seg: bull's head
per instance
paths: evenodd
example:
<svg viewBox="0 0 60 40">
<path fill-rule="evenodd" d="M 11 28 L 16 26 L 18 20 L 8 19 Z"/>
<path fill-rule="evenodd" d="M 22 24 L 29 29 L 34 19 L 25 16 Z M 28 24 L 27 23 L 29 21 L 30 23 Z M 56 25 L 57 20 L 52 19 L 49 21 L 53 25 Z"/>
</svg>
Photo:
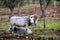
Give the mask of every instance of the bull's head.
<svg viewBox="0 0 60 40">
<path fill-rule="evenodd" d="M 37 21 L 38 17 L 39 16 L 31 15 L 29 18 L 29 25 L 35 25 L 36 26 L 38 19 Z"/>
</svg>

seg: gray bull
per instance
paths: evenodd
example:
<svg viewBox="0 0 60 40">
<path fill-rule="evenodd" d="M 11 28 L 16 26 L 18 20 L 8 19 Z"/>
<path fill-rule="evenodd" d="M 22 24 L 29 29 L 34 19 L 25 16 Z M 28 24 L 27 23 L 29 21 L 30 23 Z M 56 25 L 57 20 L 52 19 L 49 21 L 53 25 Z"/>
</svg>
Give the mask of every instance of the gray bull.
<svg viewBox="0 0 60 40">
<path fill-rule="evenodd" d="M 16 34 L 21 33 L 19 34 L 24 33 L 31 33 L 31 29 L 30 31 L 29 29 L 30 32 L 28 32 L 28 28 L 27 29 L 28 25 L 28 19 L 29 21 L 28 17 L 29 18 L 28 16 L 20 17 L 16 16 L 12 16 L 10 19 L 11 27 L 9 30 L 9 32 L 14 33 L 18 33 Z M 16 28 L 16 26 L 18 27 L 20 28 Z M 22 27 L 24 28 L 21 28 Z"/>
<path fill-rule="evenodd" d="M 11 27 L 14 28 L 16 26 L 21 27 L 19 26 L 24 27 L 28 27 L 28 16 L 20 17 L 16 16 L 12 16 L 10 19 Z"/>
<path fill-rule="evenodd" d="M 36 20 L 35 21 L 33 16 L 29 17 L 31 16 L 25 16 L 21 17 L 17 16 L 13 16 L 10 18 L 11 28 L 10 27 L 9 32 L 13 32 L 16 33 L 14 32 L 22 34 L 21 33 L 21 32 L 24 33 L 31 34 L 33 32 L 27 27 L 33 24 L 36 24 L 36 21 L 35 23 Z M 21 28 L 16 28 L 16 26 L 20 27 Z M 17 31 L 16 32 L 16 30 L 17 30 Z"/>
</svg>

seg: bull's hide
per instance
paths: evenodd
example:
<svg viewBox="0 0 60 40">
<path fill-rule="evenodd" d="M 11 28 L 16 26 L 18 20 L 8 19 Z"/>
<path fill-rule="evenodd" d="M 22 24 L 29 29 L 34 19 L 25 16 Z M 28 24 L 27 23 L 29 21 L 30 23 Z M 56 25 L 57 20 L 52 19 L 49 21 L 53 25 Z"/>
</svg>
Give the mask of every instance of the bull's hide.
<svg viewBox="0 0 60 40">
<path fill-rule="evenodd" d="M 27 24 L 28 24 L 28 16 L 21 17 L 15 16 L 14 16 L 10 18 L 10 21 L 11 25 L 17 24 L 15 25 L 23 26 Z"/>
</svg>

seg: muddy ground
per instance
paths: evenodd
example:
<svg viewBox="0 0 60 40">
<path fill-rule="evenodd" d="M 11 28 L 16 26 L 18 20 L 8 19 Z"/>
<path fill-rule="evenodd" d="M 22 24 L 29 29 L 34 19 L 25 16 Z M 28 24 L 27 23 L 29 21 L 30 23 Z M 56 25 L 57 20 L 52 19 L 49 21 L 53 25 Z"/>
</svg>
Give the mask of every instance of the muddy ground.
<svg viewBox="0 0 60 40">
<path fill-rule="evenodd" d="M 60 40 L 60 30 L 55 31 L 57 30 L 33 30 L 33 33 L 31 34 L 24 34 L 16 35 L 9 33 L 8 32 L 4 30 L 0 30 L 0 40 Z M 46 37 L 48 38 L 42 37 L 39 35 L 54 35 L 51 37 Z"/>
</svg>

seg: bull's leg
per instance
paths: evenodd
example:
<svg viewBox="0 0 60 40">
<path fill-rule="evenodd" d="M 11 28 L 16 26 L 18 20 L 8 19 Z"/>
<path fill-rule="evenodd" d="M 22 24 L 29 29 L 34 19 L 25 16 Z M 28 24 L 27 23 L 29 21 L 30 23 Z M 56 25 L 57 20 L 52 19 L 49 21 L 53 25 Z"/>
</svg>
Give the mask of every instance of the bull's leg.
<svg viewBox="0 0 60 40">
<path fill-rule="evenodd" d="M 38 29 L 39 28 L 38 23 L 33 24 L 35 25 L 36 29 Z"/>
<path fill-rule="evenodd" d="M 26 26 L 26 32 L 28 27 L 28 26 L 27 22 L 26 24 L 25 28 Z"/>
<path fill-rule="evenodd" d="M 8 30 L 9 33 L 12 33 L 12 29 L 11 26 Z"/>
<path fill-rule="evenodd" d="M 8 30 L 9 33 L 12 33 L 13 31 L 13 30 L 12 26 L 13 28 L 12 24 Z"/>
<path fill-rule="evenodd" d="M 12 25 L 11 26 L 11 32 L 14 33 L 14 27 L 16 26 Z"/>
<path fill-rule="evenodd" d="M 37 26 L 39 25 L 35 24 L 36 29 L 39 27 Z"/>
</svg>

